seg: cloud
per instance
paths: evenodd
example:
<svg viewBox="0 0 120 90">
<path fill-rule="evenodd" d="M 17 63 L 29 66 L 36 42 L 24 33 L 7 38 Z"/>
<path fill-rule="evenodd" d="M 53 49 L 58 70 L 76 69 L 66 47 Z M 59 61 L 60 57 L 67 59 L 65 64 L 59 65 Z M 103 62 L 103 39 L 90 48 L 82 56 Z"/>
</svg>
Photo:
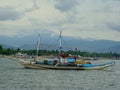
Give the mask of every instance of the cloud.
<svg viewBox="0 0 120 90">
<path fill-rule="evenodd" d="M 39 9 L 39 5 L 38 7 L 37 2 L 36 0 L 33 0 L 33 8 L 38 9 Z"/>
<path fill-rule="evenodd" d="M 33 0 L 32 4 L 33 4 L 31 8 L 23 8 L 25 9 L 21 11 L 17 11 L 20 9 L 17 10 L 17 8 L 13 6 L 8 6 L 0 7 L 0 21 L 14 20 L 18 20 L 19 19 L 23 17 L 21 16 L 25 16 L 23 15 L 29 12 L 32 12 L 39 9 L 39 8 L 37 4 L 36 0 Z"/>
<path fill-rule="evenodd" d="M 120 25 L 108 23 L 107 25 L 109 29 L 110 28 L 112 30 L 114 30 L 120 32 Z"/>
<path fill-rule="evenodd" d="M 64 11 L 69 11 L 74 8 L 77 4 L 77 1 L 79 0 L 57 0 L 55 6 L 55 8 L 61 11 L 66 12 Z"/>
<path fill-rule="evenodd" d="M 40 9 L 38 5 L 37 6 L 37 1 L 35 0 L 33 0 L 33 4 L 31 8 L 26 8 L 24 11 L 24 13 L 28 12 L 32 12 L 36 10 Z"/>
<path fill-rule="evenodd" d="M 64 36 L 68 36 L 77 38 L 81 38 L 88 39 L 88 38 L 97 39 L 118 40 L 116 41 L 120 40 L 118 37 L 120 34 L 118 31 L 120 31 L 119 25 L 120 17 L 120 0 L 13 0 L 9 1 L 7 0 L 2 0 L 0 4 L 0 29 L 2 30 L 6 30 L 6 32 L 2 35 L 16 36 L 20 34 L 21 37 L 27 35 L 31 35 L 36 33 L 40 30 L 46 30 L 54 32 L 59 34 L 60 27 L 61 28 L 62 28 Z"/>
<path fill-rule="evenodd" d="M 0 7 L 0 21 L 11 20 L 16 20 L 20 18 L 21 17 L 21 13 L 20 13 L 13 8 L 11 7 Z"/>
</svg>

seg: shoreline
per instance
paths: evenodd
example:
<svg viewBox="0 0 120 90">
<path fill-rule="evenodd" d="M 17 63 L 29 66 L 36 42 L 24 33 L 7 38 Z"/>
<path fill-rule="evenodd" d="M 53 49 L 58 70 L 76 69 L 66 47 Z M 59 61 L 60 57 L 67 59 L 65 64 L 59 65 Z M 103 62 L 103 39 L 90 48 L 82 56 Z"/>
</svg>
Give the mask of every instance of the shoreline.
<svg viewBox="0 0 120 90">
<path fill-rule="evenodd" d="M 14 60 L 24 59 L 24 60 L 34 60 L 35 58 L 28 57 L 26 58 L 26 57 L 17 57 L 17 56 L 13 56 L 13 55 L 7 56 L 7 55 L 0 55 L 0 58 L 9 58 L 9 59 L 13 59 Z M 84 60 L 88 60 L 88 61 L 97 61 L 97 60 L 120 60 L 120 58 L 116 59 L 116 58 L 106 58 L 106 57 L 99 57 L 95 59 L 84 59 L 84 57 L 81 58 L 80 59 L 82 59 L 83 58 Z M 45 55 L 44 56 L 38 56 L 38 60 L 44 60 L 45 58 L 54 58 L 55 57 L 45 56 Z M 85 58 L 86 58 L 86 57 Z"/>
</svg>

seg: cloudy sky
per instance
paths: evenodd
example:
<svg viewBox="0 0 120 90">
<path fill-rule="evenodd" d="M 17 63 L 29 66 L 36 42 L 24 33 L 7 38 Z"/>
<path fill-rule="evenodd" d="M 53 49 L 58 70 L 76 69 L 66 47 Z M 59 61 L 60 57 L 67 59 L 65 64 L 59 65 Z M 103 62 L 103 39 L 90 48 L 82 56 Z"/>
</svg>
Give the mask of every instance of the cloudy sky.
<svg viewBox="0 0 120 90">
<path fill-rule="evenodd" d="M 94 40 L 104 39 L 105 40 L 109 40 L 120 41 L 120 0 L 0 0 L 0 36 L 15 37 L 22 37 L 39 33 L 51 32 L 53 34 L 59 33 L 60 28 L 63 32 L 63 35 L 73 37 L 78 39 L 78 38 Z"/>
</svg>

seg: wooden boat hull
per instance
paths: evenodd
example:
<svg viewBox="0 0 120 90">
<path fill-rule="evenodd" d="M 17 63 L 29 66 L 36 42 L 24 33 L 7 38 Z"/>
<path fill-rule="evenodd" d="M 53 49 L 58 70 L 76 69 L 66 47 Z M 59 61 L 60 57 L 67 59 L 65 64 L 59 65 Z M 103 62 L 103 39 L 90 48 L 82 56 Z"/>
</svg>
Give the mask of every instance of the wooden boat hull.
<svg viewBox="0 0 120 90">
<path fill-rule="evenodd" d="M 98 70 L 106 68 L 114 65 L 116 63 L 114 62 L 110 62 L 108 63 L 96 65 L 84 66 L 62 66 L 58 65 L 60 66 L 48 65 L 42 64 L 28 63 L 21 63 L 25 68 L 36 69 L 49 69 L 62 70 Z"/>
</svg>

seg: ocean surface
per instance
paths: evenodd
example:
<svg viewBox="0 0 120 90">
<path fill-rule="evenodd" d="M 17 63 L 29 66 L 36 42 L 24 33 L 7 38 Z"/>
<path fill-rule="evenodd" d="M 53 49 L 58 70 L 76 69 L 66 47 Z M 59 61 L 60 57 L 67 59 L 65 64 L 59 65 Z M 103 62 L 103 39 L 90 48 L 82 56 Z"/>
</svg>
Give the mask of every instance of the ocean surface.
<svg viewBox="0 0 120 90">
<path fill-rule="evenodd" d="M 120 60 L 116 60 L 115 62 L 116 62 L 115 66 L 110 67 L 105 69 L 106 70 L 40 70 L 30 69 L 26 69 L 16 61 L 14 60 L 2 58 L 0 60 L 0 90 L 120 90 Z M 111 60 L 100 60 L 96 61 L 93 61 L 93 63 L 101 63 L 108 62 Z"/>
</svg>

